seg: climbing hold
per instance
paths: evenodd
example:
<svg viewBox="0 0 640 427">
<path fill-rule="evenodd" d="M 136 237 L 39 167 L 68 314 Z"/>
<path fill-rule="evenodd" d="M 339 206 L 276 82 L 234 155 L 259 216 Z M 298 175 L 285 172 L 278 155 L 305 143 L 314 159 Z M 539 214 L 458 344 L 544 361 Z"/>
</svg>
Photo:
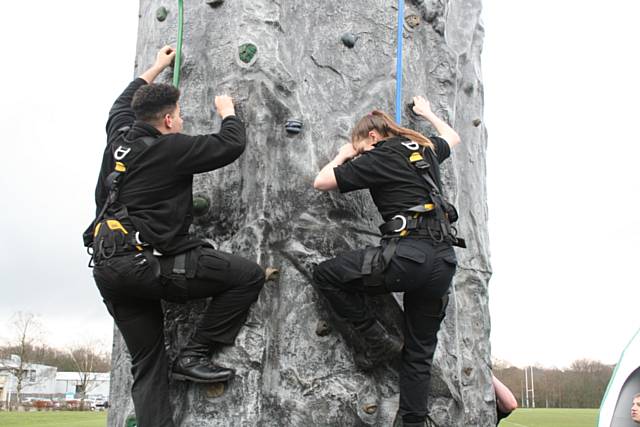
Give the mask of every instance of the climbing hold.
<svg viewBox="0 0 640 427">
<path fill-rule="evenodd" d="M 413 30 L 419 26 L 421 22 L 421 20 L 420 16 L 413 14 L 405 16 L 405 27 L 408 31 L 412 31 Z"/>
<path fill-rule="evenodd" d="M 130 416 L 126 419 L 125 423 L 125 427 L 137 427 L 137 421 L 135 417 L 136 416 Z"/>
<path fill-rule="evenodd" d="M 206 0 L 206 3 L 212 7 L 217 7 L 223 4 L 224 2 L 224 0 Z"/>
<path fill-rule="evenodd" d="M 412 100 L 412 102 L 407 104 L 407 110 L 410 116 L 414 119 L 416 119 L 416 120 L 421 118 L 421 116 L 417 114 L 414 110 L 415 103 Z"/>
<path fill-rule="evenodd" d="M 473 83 L 469 82 L 470 83 L 465 84 L 463 90 L 468 96 L 470 96 L 472 95 L 474 91 L 474 87 Z"/>
<path fill-rule="evenodd" d="M 319 336 L 322 337 L 329 335 L 331 331 L 331 327 L 330 326 L 326 321 L 323 320 L 319 320 L 317 324 L 315 333 Z"/>
<path fill-rule="evenodd" d="M 477 118 L 473 120 L 473 125 L 476 127 L 480 126 L 481 122 L 482 123 L 481 119 Z"/>
<path fill-rule="evenodd" d="M 286 121 L 285 127 L 286 131 L 291 134 L 297 134 L 301 132 L 302 131 L 303 123 L 301 120 L 297 119 L 290 119 Z"/>
<path fill-rule="evenodd" d="M 165 18 L 166 20 L 168 14 L 168 10 L 163 6 L 161 7 L 159 7 L 156 12 L 156 19 L 161 22 L 165 21 Z"/>
<path fill-rule="evenodd" d="M 364 412 L 368 414 L 373 414 L 377 411 L 378 407 L 376 404 L 365 404 L 362 409 L 363 409 Z"/>
<path fill-rule="evenodd" d="M 250 43 L 246 43 L 239 46 L 239 58 L 243 63 L 248 64 L 254 59 L 258 49 L 254 44 Z"/>
<path fill-rule="evenodd" d="M 343 34 L 341 38 L 341 40 L 345 46 L 349 48 L 353 48 L 355 45 L 359 37 L 357 35 L 353 33 L 347 32 L 347 33 Z"/>
<path fill-rule="evenodd" d="M 205 215 L 209 211 L 210 203 L 208 198 L 202 195 L 198 195 L 193 198 L 193 210 L 192 208 L 193 215 L 197 217 Z"/>
<path fill-rule="evenodd" d="M 265 279 L 266 281 L 277 280 L 279 277 L 279 270 L 271 267 L 267 267 L 265 270 Z"/>
<path fill-rule="evenodd" d="M 208 398 L 217 398 L 223 395 L 225 390 L 225 386 L 224 383 L 215 383 L 208 385 L 206 389 L 206 393 Z"/>
</svg>

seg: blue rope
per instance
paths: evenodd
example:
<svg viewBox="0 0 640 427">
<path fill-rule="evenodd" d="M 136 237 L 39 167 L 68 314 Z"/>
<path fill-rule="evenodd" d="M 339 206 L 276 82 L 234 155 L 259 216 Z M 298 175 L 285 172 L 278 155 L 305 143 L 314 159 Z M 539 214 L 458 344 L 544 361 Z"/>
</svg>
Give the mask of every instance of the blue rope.
<svg viewBox="0 0 640 427">
<path fill-rule="evenodd" d="M 395 115 L 395 119 L 398 124 L 401 124 L 402 110 L 402 88 L 403 64 L 402 60 L 403 56 L 403 35 L 404 13 L 404 0 L 399 0 L 398 7 L 397 49 L 396 56 L 396 92 Z"/>
</svg>

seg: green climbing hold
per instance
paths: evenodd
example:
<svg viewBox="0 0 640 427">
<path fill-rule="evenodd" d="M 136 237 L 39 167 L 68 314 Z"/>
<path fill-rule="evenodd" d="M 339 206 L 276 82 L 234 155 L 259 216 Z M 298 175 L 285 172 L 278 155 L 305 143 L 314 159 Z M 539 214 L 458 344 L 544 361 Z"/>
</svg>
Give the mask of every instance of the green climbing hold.
<svg viewBox="0 0 640 427">
<path fill-rule="evenodd" d="M 156 19 L 161 22 L 162 22 L 166 19 L 168 14 L 168 10 L 163 6 L 161 7 L 159 7 L 156 12 Z"/>
<path fill-rule="evenodd" d="M 239 57 L 242 62 L 249 64 L 257 53 L 257 48 L 254 44 L 250 43 L 246 43 L 239 46 Z"/>
<path fill-rule="evenodd" d="M 210 204 L 209 199 L 202 195 L 198 195 L 193 198 L 193 215 L 198 217 L 206 214 L 209 210 Z"/>
<path fill-rule="evenodd" d="M 126 427 L 137 427 L 137 421 L 135 417 L 133 416 L 131 416 L 126 419 L 125 424 Z"/>
</svg>

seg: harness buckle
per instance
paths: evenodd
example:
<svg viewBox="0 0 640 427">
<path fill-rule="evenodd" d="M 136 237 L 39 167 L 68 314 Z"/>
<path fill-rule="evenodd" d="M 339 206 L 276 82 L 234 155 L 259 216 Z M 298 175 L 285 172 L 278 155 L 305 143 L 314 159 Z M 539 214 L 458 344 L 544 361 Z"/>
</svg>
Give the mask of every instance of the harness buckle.
<svg viewBox="0 0 640 427">
<path fill-rule="evenodd" d="M 398 218 L 402 220 L 402 225 L 400 228 L 392 230 L 392 231 L 396 233 L 401 232 L 406 229 L 407 225 L 407 220 L 405 216 L 403 215 L 396 215 L 391 219 L 394 220 Z"/>
</svg>

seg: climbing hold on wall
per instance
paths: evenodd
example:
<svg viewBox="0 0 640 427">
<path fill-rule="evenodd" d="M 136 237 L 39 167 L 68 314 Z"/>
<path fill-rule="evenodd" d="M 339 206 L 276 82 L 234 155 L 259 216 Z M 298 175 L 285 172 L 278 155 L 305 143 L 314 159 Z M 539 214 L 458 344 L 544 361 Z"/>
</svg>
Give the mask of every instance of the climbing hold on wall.
<svg viewBox="0 0 640 427">
<path fill-rule="evenodd" d="M 206 0 L 206 3 L 212 7 L 217 7 L 223 4 L 224 2 L 224 0 Z"/>
<path fill-rule="evenodd" d="M 326 321 L 322 320 L 319 320 L 317 324 L 315 333 L 319 336 L 323 337 L 329 335 L 331 331 L 331 327 L 330 326 Z"/>
<path fill-rule="evenodd" d="M 197 217 L 205 215 L 209 211 L 210 203 L 208 198 L 202 195 L 196 195 L 193 199 L 193 210 L 192 208 L 193 215 Z"/>
<path fill-rule="evenodd" d="M 421 21 L 421 20 L 420 16 L 413 14 L 405 16 L 405 27 L 408 31 L 412 31 L 420 25 Z"/>
<path fill-rule="evenodd" d="M 407 111 L 411 117 L 411 118 L 416 119 L 416 120 L 421 118 L 421 116 L 414 112 L 413 108 L 415 105 L 415 104 L 412 100 L 412 102 L 407 104 Z"/>
<path fill-rule="evenodd" d="M 135 417 L 136 416 L 130 416 L 126 419 L 125 423 L 125 427 L 137 427 L 137 421 Z"/>
<path fill-rule="evenodd" d="M 168 14 L 168 10 L 163 6 L 161 7 L 159 7 L 156 11 L 156 19 L 161 22 L 165 21 L 165 18 L 166 20 Z"/>
<path fill-rule="evenodd" d="M 286 131 L 291 134 L 297 134 L 301 132 L 302 131 L 303 123 L 301 120 L 297 119 L 290 119 L 286 121 L 285 127 Z"/>
<path fill-rule="evenodd" d="M 473 83 L 472 83 L 468 82 L 470 83 L 465 84 L 463 90 L 468 96 L 470 96 L 472 95 L 474 91 L 474 87 Z"/>
<path fill-rule="evenodd" d="M 377 411 L 378 407 L 376 404 L 365 404 L 362 409 L 363 409 L 364 412 L 368 414 L 373 414 Z"/>
<path fill-rule="evenodd" d="M 243 63 L 248 64 L 253 60 L 256 54 L 258 49 L 254 44 L 250 43 L 246 43 L 239 46 L 239 58 Z"/>
<path fill-rule="evenodd" d="M 224 383 L 215 383 L 207 386 L 206 391 L 207 397 L 210 398 L 217 398 L 223 395 L 225 390 L 225 386 Z"/>
<path fill-rule="evenodd" d="M 347 32 L 347 33 L 343 34 L 341 38 L 341 40 L 345 46 L 349 48 L 353 48 L 355 45 L 359 37 L 357 35 L 353 33 Z"/>
<path fill-rule="evenodd" d="M 268 267 L 266 268 L 265 269 L 265 281 L 275 281 L 279 279 L 279 270 L 272 267 Z"/>
<path fill-rule="evenodd" d="M 477 118 L 473 120 L 473 125 L 476 127 L 481 126 L 479 125 L 483 122 L 478 118 Z"/>
</svg>

